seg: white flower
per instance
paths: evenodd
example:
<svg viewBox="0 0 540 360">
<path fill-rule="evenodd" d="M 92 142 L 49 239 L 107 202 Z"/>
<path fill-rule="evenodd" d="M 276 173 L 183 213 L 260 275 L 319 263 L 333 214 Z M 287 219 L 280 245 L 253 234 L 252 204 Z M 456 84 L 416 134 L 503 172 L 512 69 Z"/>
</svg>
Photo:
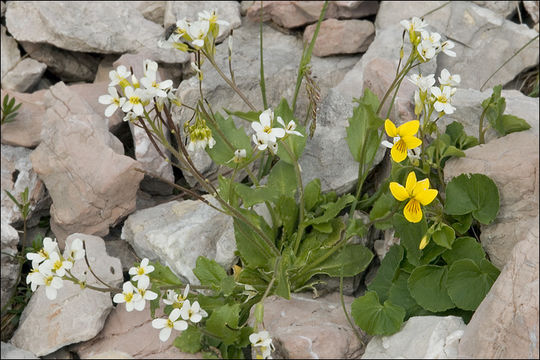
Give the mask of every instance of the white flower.
<svg viewBox="0 0 540 360">
<path fill-rule="evenodd" d="M 441 72 L 440 77 L 438 77 L 438 78 L 440 85 L 447 86 L 455 86 L 459 85 L 461 78 L 460 80 L 460 75 L 454 74 L 456 75 L 451 75 L 449 71 L 447 69 L 443 69 Z"/>
<path fill-rule="evenodd" d="M 156 62 L 147 59 L 144 64 L 145 70 L 145 77 L 141 78 L 140 82 L 145 88 L 147 90 L 150 97 L 154 97 L 155 96 L 165 98 L 168 96 L 165 90 L 167 90 L 171 88 L 173 84 L 172 80 L 166 80 L 159 83 L 156 81 L 157 73 L 158 66 Z"/>
<path fill-rule="evenodd" d="M 37 288 L 39 285 L 43 285 L 45 284 L 46 276 L 40 272 L 38 267 L 33 267 L 33 269 L 28 274 L 26 279 L 26 283 L 31 285 L 31 290 L 34 292 Z"/>
<path fill-rule="evenodd" d="M 123 105 L 126 100 L 124 97 L 119 97 L 118 93 L 115 87 L 108 87 L 108 91 L 110 95 L 102 95 L 98 98 L 98 102 L 105 105 L 109 105 L 105 111 L 105 116 L 110 117 L 117 109 Z"/>
<path fill-rule="evenodd" d="M 435 84 L 434 74 L 430 74 L 426 76 L 424 76 L 417 74 L 413 74 L 407 79 L 410 81 L 418 87 L 421 91 L 425 92 L 429 91 L 431 87 Z"/>
<path fill-rule="evenodd" d="M 152 327 L 158 329 L 162 329 L 160 332 L 159 337 L 162 342 L 167 341 L 171 334 L 173 327 L 175 330 L 182 331 L 188 329 L 188 323 L 183 320 L 177 320 L 180 316 L 180 309 L 176 308 L 170 312 L 168 319 L 159 318 L 152 320 Z"/>
<path fill-rule="evenodd" d="M 269 147 L 270 146 L 276 145 L 277 144 L 271 142 L 270 139 L 269 135 L 263 132 L 259 133 L 257 133 L 252 135 L 252 139 L 255 144 L 257 144 L 257 148 L 262 151 Z"/>
<path fill-rule="evenodd" d="M 29 253 L 26 255 L 27 259 L 31 260 L 33 268 L 37 268 L 40 263 L 45 260 L 48 259 L 51 254 L 55 252 L 59 252 L 58 246 L 57 242 L 46 236 L 43 241 L 43 248 L 37 253 Z"/>
<path fill-rule="evenodd" d="M 432 59 L 436 54 L 436 49 L 430 41 L 426 40 L 422 40 L 417 46 L 417 50 L 422 59 L 425 61 Z"/>
<path fill-rule="evenodd" d="M 128 81 L 126 80 L 131 74 L 131 72 L 127 70 L 127 69 L 124 65 L 120 65 L 117 69 L 118 70 L 111 70 L 109 73 L 109 77 L 111 81 L 109 84 L 110 87 L 115 86 L 121 83 L 122 82 L 126 83 Z"/>
<path fill-rule="evenodd" d="M 128 111 L 124 117 L 123 116 L 123 121 L 134 121 L 139 117 L 131 111 Z"/>
<path fill-rule="evenodd" d="M 191 139 L 190 143 L 189 143 L 187 148 L 188 150 L 194 152 L 192 151 L 204 150 L 208 144 L 208 146 L 211 150 L 216 143 L 212 136 L 209 138 L 195 139 Z"/>
<path fill-rule="evenodd" d="M 272 128 L 272 124 L 274 115 L 272 109 L 267 109 L 260 114 L 259 118 L 259 122 L 252 122 L 251 124 L 252 128 L 256 131 L 257 138 L 258 138 L 266 142 L 275 143 L 277 138 L 281 138 L 285 136 L 285 130 L 281 128 Z"/>
<path fill-rule="evenodd" d="M 300 132 L 294 130 L 296 129 L 296 125 L 294 121 L 292 119 L 285 127 L 285 124 L 283 120 L 279 115 L 277 118 L 278 123 L 280 123 L 285 129 L 285 133 L 304 137 L 303 136 Z"/>
<path fill-rule="evenodd" d="M 200 322 L 203 317 L 209 316 L 203 309 L 202 310 L 197 300 L 191 305 L 189 300 L 185 300 L 180 311 L 181 318 L 185 320 L 190 320 L 191 322 L 196 323 Z"/>
<path fill-rule="evenodd" d="M 244 284 L 244 290 L 241 294 L 243 295 L 247 295 L 247 299 L 244 302 L 244 303 L 248 301 L 257 295 L 258 293 L 255 288 L 251 285 L 247 284 Z"/>
<path fill-rule="evenodd" d="M 210 25 L 209 21 L 204 20 L 200 20 L 189 24 L 187 31 L 188 35 L 192 38 L 192 45 L 197 48 L 200 48 L 204 46 L 204 39 L 206 38 Z"/>
<path fill-rule="evenodd" d="M 405 20 L 400 21 L 400 24 L 410 33 L 419 32 L 417 31 L 422 31 L 428 24 L 421 19 L 417 17 L 412 17 L 411 21 Z"/>
<path fill-rule="evenodd" d="M 43 273 L 47 273 L 48 272 L 53 271 L 55 275 L 57 275 L 61 277 L 65 275 L 66 271 L 71 269 L 73 265 L 72 261 L 68 261 L 61 257 L 59 253 L 54 252 L 50 254 L 49 258 L 39 265 L 39 271 Z"/>
<path fill-rule="evenodd" d="M 209 22 L 209 24 L 213 24 L 216 23 L 220 25 L 227 26 L 229 25 L 229 22 L 222 20 L 218 20 L 218 17 L 215 9 L 211 10 L 213 11 L 202 10 L 204 11 L 198 13 L 199 19 L 200 20 L 205 20 Z"/>
<path fill-rule="evenodd" d="M 273 348 L 272 340 L 267 331 L 261 331 L 257 333 L 252 333 L 249 337 L 250 342 L 255 351 L 258 359 L 260 357 L 264 359 L 269 358 L 274 347 Z"/>
<path fill-rule="evenodd" d="M 130 281 L 128 281 L 123 284 L 123 293 L 115 294 L 113 298 L 113 302 L 118 303 L 126 303 L 126 310 L 130 313 L 141 300 L 141 296 L 135 289 Z"/>
<path fill-rule="evenodd" d="M 85 249 L 84 251 L 82 240 L 78 238 L 75 238 L 71 243 L 69 250 L 66 250 L 64 254 L 67 255 L 68 260 L 69 260 L 73 262 L 78 260 L 84 258 L 85 254 Z"/>
<path fill-rule="evenodd" d="M 140 296 L 140 300 L 134 304 L 135 310 L 140 311 L 144 310 L 146 304 L 145 300 L 151 301 L 157 298 L 158 294 L 148 289 L 150 282 L 147 276 L 139 278 L 136 291 Z"/>
<path fill-rule="evenodd" d="M 57 296 L 57 290 L 63 287 L 63 281 L 60 277 L 50 274 L 50 275 L 46 277 L 45 281 L 46 291 L 46 295 L 49 300 L 54 300 Z"/>
<path fill-rule="evenodd" d="M 129 275 L 133 275 L 132 280 L 137 281 L 141 278 L 145 277 L 148 278 L 147 274 L 148 274 L 154 271 L 154 267 L 151 265 L 147 265 L 149 264 L 149 260 L 148 258 L 144 258 L 138 267 L 132 267 L 128 270 Z"/>
<path fill-rule="evenodd" d="M 441 45 L 441 46 L 440 50 L 447 55 L 452 57 L 456 57 L 456 52 L 449 50 L 455 47 L 455 43 L 449 40 L 445 40 Z"/>
<path fill-rule="evenodd" d="M 139 116 L 143 115 L 144 109 L 142 104 L 144 95 L 143 90 L 139 88 L 135 89 L 130 86 L 126 86 L 125 90 L 125 94 L 127 101 L 123 104 L 122 109 L 126 113 L 132 110 L 134 114 Z"/>
<path fill-rule="evenodd" d="M 235 150 L 233 159 L 234 163 L 238 163 L 237 164 L 241 162 L 246 158 L 247 154 L 245 149 L 239 149 Z"/>
<path fill-rule="evenodd" d="M 430 43 L 434 48 L 436 48 L 440 47 L 440 41 L 441 37 L 440 34 L 435 32 L 431 33 L 427 32 L 428 31 L 424 31 L 421 33 L 422 41 L 426 41 Z"/>
<path fill-rule="evenodd" d="M 457 109 L 450 104 L 450 100 L 452 93 L 452 89 L 448 86 L 444 86 L 442 90 L 437 87 L 431 87 L 431 93 L 434 99 L 434 107 L 436 111 L 440 112 L 444 111 L 445 114 L 451 114 Z"/>
<path fill-rule="evenodd" d="M 187 284 L 184 290 L 183 295 L 178 294 L 173 290 L 171 289 L 167 291 L 167 299 L 164 299 L 163 302 L 168 305 L 173 305 L 175 304 L 182 305 L 187 298 L 189 293 L 190 286 Z"/>
</svg>

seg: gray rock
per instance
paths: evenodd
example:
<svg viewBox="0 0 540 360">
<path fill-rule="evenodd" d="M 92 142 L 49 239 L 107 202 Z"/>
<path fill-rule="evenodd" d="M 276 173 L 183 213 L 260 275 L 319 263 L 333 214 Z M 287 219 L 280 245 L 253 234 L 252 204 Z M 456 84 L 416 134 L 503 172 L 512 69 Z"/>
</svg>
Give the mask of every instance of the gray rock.
<svg viewBox="0 0 540 360">
<path fill-rule="evenodd" d="M 109 313 L 113 308 L 110 293 L 87 289 L 81 289 L 79 285 L 64 280 L 64 286 L 59 290 L 56 300 L 49 300 L 45 294 L 45 289 L 41 286 L 36 291 L 22 314 L 19 326 L 11 341 L 16 346 L 32 352 L 38 356 L 42 356 L 53 352 L 69 344 L 91 339 L 98 334 L 102 328 Z M 69 236 L 65 243 L 69 245 L 75 238 L 79 238 L 85 242 L 88 259 L 93 271 L 104 281 L 114 287 L 119 287 L 123 280 L 121 265 L 119 260 L 107 255 L 104 242 L 100 237 L 76 233 Z M 81 259 L 76 262 L 71 271 L 78 279 L 84 272 L 88 272 L 87 279 L 88 285 L 103 287 L 92 275 L 88 270 L 85 261 Z"/>
<path fill-rule="evenodd" d="M 107 253 L 116 258 L 120 259 L 122 266 L 122 272 L 128 272 L 131 267 L 133 267 L 134 263 L 140 261 L 136 255 L 133 250 L 127 242 L 123 240 L 110 240 L 105 242 Z"/>
<path fill-rule="evenodd" d="M 1 29 L 1 77 L 3 78 L 10 70 L 14 68 L 21 57 L 20 52 L 18 48 L 17 43 L 12 37 L 6 34 L 6 29 L 2 24 Z M 2 1 L 2 3 L 3 9 L 5 5 Z"/>
<path fill-rule="evenodd" d="M 150 208 L 137 211 L 128 217 L 123 226 L 121 238 L 129 242 L 133 247 L 140 258 L 146 257 L 153 261 L 158 260 L 163 264 L 168 266 L 178 275 L 186 279 L 193 284 L 200 284 L 192 271 L 195 266 L 197 258 L 201 255 L 214 260 L 228 270 L 235 262 L 236 258 L 234 254 L 236 247 L 233 229 L 232 218 L 217 211 L 200 201 L 185 200 L 185 201 L 173 201 Z M 211 196 L 207 195 L 204 198 L 215 203 Z"/>
<path fill-rule="evenodd" d="M 380 359 L 390 359 L 394 358 L 411 359 L 420 359 L 424 358 L 443 359 L 456 358 L 458 353 L 458 348 L 459 342 L 463 335 L 466 326 L 460 317 L 452 316 L 443 317 L 435 316 L 419 316 L 415 317 L 411 317 L 403 326 L 400 331 L 390 336 L 375 336 L 368 344 L 366 350 L 362 358 L 367 359 L 375 358 Z"/>
<path fill-rule="evenodd" d="M 19 236 L 17 231 L 2 219 L 1 226 L 1 293 L 0 300 L 2 309 L 7 303 L 13 294 L 13 293 L 17 284 L 19 265 L 18 261 L 14 258 L 18 253 L 17 246 L 19 242 Z"/>
<path fill-rule="evenodd" d="M 511 17 L 516 11 L 519 5 L 519 1 L 473 1 L 473 3 L 479 6 L 484 7 L 492 11 L 505 18 Z"/>
<path fill-rule="evenodd" d="M 523 1 L 523 4 L 527 12 L 531 17 L 534 23 L 534 24 L 538 24 L 539 20 L 540 20 L 539 7 L 539 2 L 537 1 Z"/>
<path fill-rule="evenodd" d="M 1 358 L 4 359 L 40 359 L 28 351 L 20 349 L 10 343 L 1 342 Z M 4 8 L 4 4 L 2 1 L 2 8 Z"/>
<path fill-rule="evenodd" d="M 164 23 L 164 17 L 166 5 L 167 1 L 132 1 L 128 3 L 133 5 L 141 14 L 145 19 L 149 20 L 161 25 Z"/>
<path fill-rule="evenodd" d="M 0 2 L 1 6 L 0 15 L 2 18 L 5 16 L 6 9 L 6 6 L 4 1 L 2 1 Z"/>
<path fill-rule="evenodd" d="M 206 1 L 202 2 L 182 1 L 167 1 L 164 18 L 164 26 L 167 28 L 178 20 L 185 18 L 189 21 L 194 21 L 198 20 L 198 13 L 204 10 L 210 11 L 215 8 L 219 20 L 223 20 L 228 22 L 229 26 L 220 26 L 217 42 L 223 41 L 229 34 L 231 30 L 241 26 L 240 3 L 237 1 Z"/>
<path fill-rule="evenodd" d="M 23 59 L 3 77 L 1 83 L 3 88 L 7 90 L 14 90 L 20 92 L 26 92 L 32 90 L 38 83 L 47 67 L 45 64 L 30 58 Z"/>
</svg>

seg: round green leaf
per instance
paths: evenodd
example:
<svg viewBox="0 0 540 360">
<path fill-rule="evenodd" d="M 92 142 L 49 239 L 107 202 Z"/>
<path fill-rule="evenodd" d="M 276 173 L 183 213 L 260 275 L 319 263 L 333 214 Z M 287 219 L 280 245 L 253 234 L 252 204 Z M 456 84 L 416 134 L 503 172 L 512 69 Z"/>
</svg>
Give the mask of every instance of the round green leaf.
<svg viewBox="0 0 540 360">
<path fill-rule="evenodd" d="M 447 251 L 442 254 L 443 259 L 445 260 L 448 265 L 450 265 L 456 261 L 463 259 L 471 259 L 480 265 L 481 260 L 485 258 L 485 253 L 480 243 L 477 242 L 474 238 L 470 237 L 460 237 L 455 240 L 452 246 L 452 249 Z"/>
<path fill-rule="evenodd" d="M 438 230 L 435 231 L 432 236 L 433 241 L 438 245 L 444 247 L 450 250 L 455 239 L 455 233 L 453 229 L 449 226 L 445 224 L 441 224 Z"/>
<path fill-rule="evenodd" d="M 420 306 L 427 310 L 435 312 L 447 310 L 455 306 L 448 294 L 445 284 L 447 273 L 447 266 L 424 265 L 416 268 L 411 274 L 408 281 L 408 287 L 412 297 L 413 297 Z"/>
<path fill-rule="evenodd" d="M 480 268 L 472 259 L 463 259 L 455 262 L 451 265 L 448 274 L 447 283 L 448 293 L 456 306 L 462 309 L 474 311 L 485 297 L 497 277 L 499 272 L 489 261 L 482 259 Z"/>
<path fill-rule="evenodd" d="M 351 307 L 351 313 L 357 325 L 366 332 L 371 335 L 390 335 L 396 332 L 401 328 L 405 315 L 405 310 L 401 307 L 393 304 L 387 300 L 381 306 L 377 293 L 373 291 L 369 291 L 365 295 L 354 300 Z"/>
</svg>

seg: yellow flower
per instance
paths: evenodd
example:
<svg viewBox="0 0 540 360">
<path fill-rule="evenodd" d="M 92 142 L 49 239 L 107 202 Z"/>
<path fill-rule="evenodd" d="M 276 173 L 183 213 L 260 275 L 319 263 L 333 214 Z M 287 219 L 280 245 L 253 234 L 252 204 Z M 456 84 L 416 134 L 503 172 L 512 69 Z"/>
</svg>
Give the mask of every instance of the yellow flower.
<svg viewBox="0 0 540 360">
<path fill-rule="evenodd" d="M 396 128 L 393 122 L 388 119 L 385 122 L 385 129 L 387 134 L 394 139 L 393 144 L 385 140 L 381 144 L 391 149 L 391 153 L 392 159 L 396 162 L 402 162 L 407 156 L 407 152 L 409 149 L 413 149 L 421 145 L 422 141 L 414 136 L 419 131 L 419 120 L 413 120 L 403 124 Z"/>
<path fill-rule="evenodd" d="M 438 191 L 434 189 L 429 189 L 429 178 L 417 182 L 416 176 L 414 172 L 410 172 L 407 177 L 405 188 L 396 182 L 391 182 L 389 186 L 392 195 L 399 201 L 404 201 L 410 199 L 406 205 L 403 212 L 405 217 L 409 222 L 416 223 L 421 222 L 423 215 L 420 205 L 428 205 L 434 200 L 438 193 Z"/>
</svg>

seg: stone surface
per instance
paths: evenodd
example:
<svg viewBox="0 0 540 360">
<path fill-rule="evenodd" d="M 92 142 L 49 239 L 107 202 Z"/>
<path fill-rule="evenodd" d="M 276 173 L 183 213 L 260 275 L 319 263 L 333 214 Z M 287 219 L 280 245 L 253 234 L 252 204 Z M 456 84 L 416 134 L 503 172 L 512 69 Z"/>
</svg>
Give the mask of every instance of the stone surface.
<svg viewBox="0 0 540 360">
<path fill-rule="evenodd" d="M 67 235 L 74 232 L 83 232 L 98 235 L 107 235 L 110 226 L 134 210 L 136 193 L 143 175 L 133 169 L 141 165 L 134 160 L 123 155 L 123 146 L 117 138 L 110 134 L 103 118 L 95 113 L 91 106 L 61 82 L 51 88 L 48 96 L 49 106 L 42 134 L 42 142 L 30 156 L 34 169 L 45 183 L 53 201 L 51 209 L 51 226 L 61 246 Z"/>
<path fill-rule="evenodd" d="M 538 216 L 513 249 L 506 265 L 468 324 L 463 337 L 459 345 L 459 358 L 539 358 L 539 330 L 538 326 L 539 310 L 539 243 Z"/>
<path fill-rule="evenodd" d="M 3 76 L 1 81 L 2 87 L 7 90 L 13 90 L 19 92 L 26 92 L 32 90 L 37 84 L 41 78 L 47 67 L 45 64 L 30 58 L 25 58 L 19 62 L 8 72 Z"/>
<path fill-rule="evenodd" d="M 147 19 L 161 25 L 164 23 L 164 17 L 166 5 L 167 1 L 132 1 L 128 3 L 132 5 Z"/>
<path fill-rule="evenodd" d="M 323 6 L 323 1 L 273 1 L 271 2 L 263 2 L 262 6 L 263 16 L 263 21 L 272 21 L 280 26 L 287 28 L 295 28 L 317 22 Z M 377 13 L 378 3 L 371 1 L 333 1 L 329 3 L 324 19 L 335 18 L 343 19 L 360 18 Z M 247 11 L 247 16 L 256 21 L 259 21 L 260 17 L 261 6 L 260 2 L 255 1 Z"/>
<path fill-rule="evenodd" d="M 105 242 L 107 253 L 114 257 L 118 258 L 121 262 L 123 272 L 128 272 L 135 262 L 140 262 L 140 261 L 129 244 L 123 240 L 110 240 Z"/>
<path fill-rule="evenodd" d="M 1 59 L 1 75 L 2 79 L 12 68 L 14 68 L 21 57 L 20 52 L 18 48 L 17 43 L 12 37 L 6 34 L 6 29 L 2 24 L 1 29 L 1 53 L 0 51 Z"/>
<path fill-rule="evenodd" d="M 135 358 L 148 359 L 200 359 L 203 357 L 199 354 L 189 354 L 183 353 L 173 345 L 174 340 L 180 333 L 174 330 L 168 340 L 164 343 L 159 340 L 159 331 L 151 326 L 150 308 L 147 302 L 147 307 L 142 311 L 137 311 L 127 312 L 124 304 L 120 304 L 111 312 L 103 329 L 93 340 L 72 346 L 72 349 L 83 359 L 94 359 L 113 358 L 131 359 Z M 164 316 L 162 310 L 156 309 L 156 316 L 160 317 Z"/>
<path fill-rule="evenodd" d="M 19 236 L 17 230 L 12 227 L 2 219 L 1 224 L 1 283 L 1 288 L 0 297 L 1 307 L 4 308 L 4 306 L 9 300 L 13 294 L 16 284 L 18 276 L 19 266 L 18 262 L 14 257 L 18 254 L 17 247 L 19 240 Z"/>
<path fill-rule="evenodd" d="M 102 329 L 108 314 L 113 308 L 110 293 L 87 289 L 82 290 L 79 285 L 64 280 L 64 286 L 59 290 L 56 300 L 49 300 L 45 294 L 45 289 L 41 286 L 36 290 L 21 317 L 20 324 L 11 341 L 16 346 L 29 351 L 39 356 L 43 356 L 70 344 L 91 339 Z M 104 242 L 100 237 L 76 233 L 69 236 L 65 243 L 69 245 L 75 238 L 79 238 L 85 242 L 88 259 L 93 271 L 105 282 L 116 287 L 120 286 L 123 280 L 121 265 L 119 260 L 107 255 Z M 74 265 L 71 271 L 76 277 L 80 277 L 88 269 L 84 260 L 79 260 Z M 88 272 L 87 281 L 89 285 L 104 287 Z"/>
<path fill-rule="evenodd" d="M 445 168 L 445 182 L 463 173 L 480 173 L 489 176 L 498 186 L 500 201 L 500 208 L 496 219 L 491 225 L 482 225 L 480 239 L 493 264 L 499 268 L 504 267 L 511 255 L 511 251 L 515 244 L 524 239 L 529 229 L 537 223 L 538 210 L 539 178 L 539 167 L 538 136 L 529 131 L 510 134 L 487 144 L 465 150 L 466 157 L 447 161 Z"/>
<path fill-rule="evenodd" d="M 236 259 L 234 252 L 236 248 L 233 229 L 232 218 L 217 211 L 200 201 L 185 200 L 185 201 L 172 201 L 150 208 L 137 211 L 128 217 L 123 226 L 121 238 L 129 242 L 135 250 L 138 256 L 142 258 L 146 257 L 153 261 L 158 260 L 163 264 L 169 266 L 173 272 L 186 279 L 192 284 L 200 284 L 192 271 L 196 264 L 197 257 L 201 255 L 214 260 L 227 269 L 233 265 Z M 211 201 L 212 197 L 206 194 L 205 199 Z"/>
<path fill-rule="evenodd" d="M 174 49 L 164 49 L 158 48 L 157 41 L 164 34 L 162 26 L 148 20 L 133 6 L 127 6 L 121 1 L 102 2 L 97 6 L 91 2 L 82 2 L 76 3 L 65 1 L 46 3 L 36 2 L 12 2 L 7 5 L 6 22 L 7 28 L 16 40 L 37 43 L 46 43 L 62 49 L 81 52 L 108 53 L 142 52 L 151 53 L 159 61 L 171 63 L 182 63 L 188 61 L 189 57 L 185 54 Z M 64 14 L 59 22 L 58 14 Z"/>
<path fill-rule="evenodd" d="M 220 25 L 217 42 L 223 41 L 229 34 L 231 30 L 238 28 L 241 24 L 240 5 L 238 1 L 206 1 L 202 2 L 182 1 L 167 1 L 166 4 L 164 19 L 164 23 L 165 29 L 176 23 L 176 21 L 184 18 L 189 21 L 194 21 L 198 20 L 198 13 L 205 10 L 210 11 L 215 8 L 219 20 L 227 21 L 230 25 Z"/>
<path fill-rule="evenodd" d="M 473 3 L 477 5 L 488 9 L 492 11 L 505 18 L 509 18 L 516 12 L 519 5 L 519 1 L 473 1 Z"/>
<path fill-rule="evenodd" d="M 361 350 L 361 346 L 346 319 L 339 301 L 339 294 L 335 293 L 320 297 L 315 300 L 308 294 L 291 294 L 291 300 L 286 300 L 277 296 L 268 297 L 264 304 L 264 322 L 265 328 L 279 346 L 279 352 L 273 354 L 273 358 L 307 359 L 328 358 L 354 358 L 356 353 Z M 347 308 L 349 309 L 354 298 L 345 295 L 344 300 Z"/>
<path fill-rule="evenodd" d="M 376 336 L 370 341 L 362 358 L 367 359 L 375 358 L 380 359 L 402 358 L 403 359 L 447 359 L 456 358 L 458 353 L 458 345 L 466 326 L 460 317 L 452 316 L 443 317 L 435 316 L 418 316 L 409 318 L 402 327 L 400 331 L 390 336 Z"/>
<path fill-rule="evenodd" d="M 524 8 L 525 8 L 527 12 L 531 17 L 534 23 L 537 25 L 540 19 L 540 10 L 539 1 L 523 1 Z"/>
<path fill-rule="evenodd" d="M 39 358 L 35 356 L 35 355 L 28 351 L 20 349 L 9 343 L 2 342 L 1 345 L 1 358 L 4 359 L 39 359 Z"/>
<path fill-rule="evenodd" d="M 26 42 L 21 42 L 21 45 L 31 58 L 47 65 L 47 69 L 63 81 L 93 81 L 100 61 L 99 58 L 86 53 L 66 51 L 51 45 Z"/>
<path fill-rule="evenodd" d="M 340 54 L 349 54 L 365 52 L 373 39 L 375 34 L 374 24 L 366 20 L 343 20 L 329 19 L 322 22 L 320 28 L 313 50 L 313 54 L 319 57 Z M 303 39 L 305 44 L 310 44 L 317 24 L 306 26 Z"/>
</svg>

